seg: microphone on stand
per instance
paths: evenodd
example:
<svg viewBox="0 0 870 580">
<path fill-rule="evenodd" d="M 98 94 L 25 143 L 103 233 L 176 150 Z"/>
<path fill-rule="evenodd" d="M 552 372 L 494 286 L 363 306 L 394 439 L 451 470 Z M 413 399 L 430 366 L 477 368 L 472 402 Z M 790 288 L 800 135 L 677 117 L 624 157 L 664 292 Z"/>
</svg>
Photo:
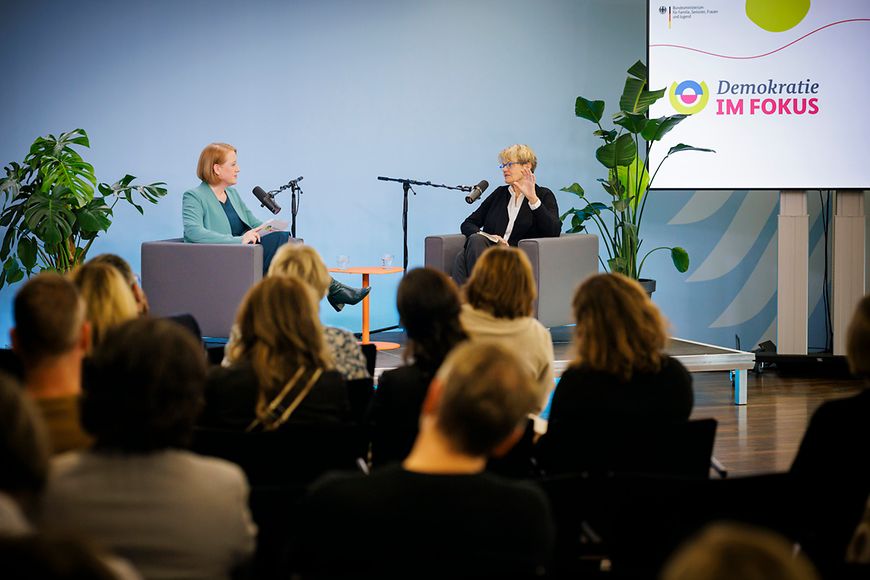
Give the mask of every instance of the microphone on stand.
<svg viewBox="0 0 870 580">
<path fill-rule="evenodd" d="M 255 186 L 252 191 L 253 195 L 261 202 L 261 206 L 266 208 L 274 214 L 278 214 L 281 210 L 281 208 L 275 201 L 272 195 L 271 195 L 258 186 Z"/>
<path fill-rule="evenodd" d="M 289 181 L 287 185 L 287 186 L 291 186 L 293 187 L 297 186 L 299 182 L 303 180 L 303 176 L 300 176 L 297 178 Z"/>
<path fill-rule="evenodd" d="M 488 188 L 489 184 L 487 180 L 482 180 L 476 185 L 472 188 L 470 193 L 466 196 L 465 200 L 468 204 L 472 204 L 475 201 L 480 198 L 484 191 Z"/>
</svg>

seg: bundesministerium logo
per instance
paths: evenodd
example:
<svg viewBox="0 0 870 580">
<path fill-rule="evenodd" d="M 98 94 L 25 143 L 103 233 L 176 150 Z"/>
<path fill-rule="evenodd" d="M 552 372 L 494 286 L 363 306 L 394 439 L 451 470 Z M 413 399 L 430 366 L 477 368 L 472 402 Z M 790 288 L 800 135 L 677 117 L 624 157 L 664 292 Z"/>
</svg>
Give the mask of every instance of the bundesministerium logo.
<svg viewBox="0 0 870 580">
<path fill-rule="evenodd" d="M 703 81 L 699 83 L 693 80 L 685 80 L 679 83 L 674 82 L 669 89 L 669 99 L 672 106 L 678 113 L 690 115 L 698 113 L 705 108 L 709 99 L 709 91 L 707 85 Z"/>
<path fill-rule="evenodd" d="M 658 8 L 659 13 L 663 15 L 667 13 L 668 10 L 666 6 L 662 5 Z"/>
</svg>

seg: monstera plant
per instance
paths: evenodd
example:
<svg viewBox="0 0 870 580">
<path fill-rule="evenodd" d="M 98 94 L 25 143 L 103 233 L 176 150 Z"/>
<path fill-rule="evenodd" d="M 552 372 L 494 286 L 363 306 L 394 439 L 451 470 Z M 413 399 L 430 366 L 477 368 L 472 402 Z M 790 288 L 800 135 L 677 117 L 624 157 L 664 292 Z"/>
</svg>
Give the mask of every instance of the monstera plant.
<svg viewBox="0 0 870 580">
<path fill-rule="evenodd" d="M 91 246 L 99 234 L 111 226 L 114 206 L 122 199 L 144 214 L 143 207 L 134 201 L 134 193 L 153 204 L 168 193 L 164 182 L 142 185 L 134 184 L 135 176 L 127 175 L 111 185 L 97 182 L 93 166 L 85 162 L 75 147 L 90 147 L 87 133 L 81 128 L 55 136 L 50 135 L 36 139 L 22 163 L 12 162 L 5 167 L 6 176 L 0 182 L 0 195 L 4 197 L 0 220 L 0 227 L 5 228 L 0 251 L 2 266 L 0 273 L 0 288 L 42 270 L 66 272 L 84 261 Z"/>
<path fill-rule="evenodd" d="M 586 231 L 587 223 L 591 220 L 597 226 L 608 258 L 606 263 L 599 257 L 606 270 L 623 274 L 634 279 L 640 279 L 643 266 L 647 257 L 656 251 L 669 251 L 677 271 L 686 272 L 689 266 L 689 256 L 685 249 L 678 247 L 660 246 L 649 250 L 641 256 L 643 245 L 641 228 L 644 212 L 656 174 L 664 161 L 672 155 L 687 151 L 713 152 L 712 150 L 681 144 L 673 146 L 650 175 L 648 166 L 649 152 L 662 138 L 689 115 L 678 114 L 652 119 L 648 117 L 648 108 L 665 94 L 665 89 L 648 91 L 648 72 L 644 62 L 638 61 L 629 69 L 618 110 L 612 117 L 615 128 L 605 128 L 601 122 L 604 115 L 605 101 L 577 97 L 575 104 L 575 115 L 592 122 L 598 127 L 593 133 L 604 142 L 596 149 L 595 156 L 607 171 L 607 179 L 598 179 L 610 199 L 610 204 L 587 199 L 584 189 L 577 183 L 561 189 L 577 196 L 584 205 L 568 210 L 560 218 L 569 224 L 569 233 Z"/>
</svg>

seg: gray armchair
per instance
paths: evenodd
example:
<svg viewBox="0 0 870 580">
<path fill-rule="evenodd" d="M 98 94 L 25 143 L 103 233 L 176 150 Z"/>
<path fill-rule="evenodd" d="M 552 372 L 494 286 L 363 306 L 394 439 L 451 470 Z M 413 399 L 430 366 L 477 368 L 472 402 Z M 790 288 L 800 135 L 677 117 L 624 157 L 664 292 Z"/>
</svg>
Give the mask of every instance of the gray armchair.
<svg viewBox="0 0 870 580">
<path fill-rule="evenodd" d="M 238 307 L 247 290 L 262 278 L 263 260 L 263 248 L 259 245 L 231 244 L 202 244 L 186 243 L 179 238 L 167 240 L 146 242 L 141 245 L 142 271 L 142 286 L 148 298 L 152 314 L 156 316 L 169 316 L 182 313 L 188 313 L 194 316 L 199 323 L 204 337 L 228 337 Z"/>
<path fill-rule="evenodd" d="M 570 305 L 576 288 L 587 276 L 598 272 L 598 236 L 590 234 L 565 234 L 557 238 L 534 238 L 520 241 L 519 246 L 529 257 L 538 290 L 538 297 L 534 305 L 536 317 L 544 326 L 553 327 L 574 323 Z M 456 255 L 464 248 L 465 236 L 460 234 L 425 237 L 424 264 L 449 274 Z"/>
</svg>

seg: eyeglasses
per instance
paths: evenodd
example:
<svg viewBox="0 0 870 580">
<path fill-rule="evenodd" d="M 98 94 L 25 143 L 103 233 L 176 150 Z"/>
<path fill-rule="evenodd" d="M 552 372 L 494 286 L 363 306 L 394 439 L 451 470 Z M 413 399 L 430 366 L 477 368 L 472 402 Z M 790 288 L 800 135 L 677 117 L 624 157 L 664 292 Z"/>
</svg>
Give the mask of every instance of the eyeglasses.
<svg viewBox="0 0 870 580">
<path fill-rule="evenodd" d="M 510 161 L 512 162 L 508 162 L 499 164 L 499 169 L 502 169 L 506 167 L 511 168 L 515 165 L 522 165 L 523 163 L 524 162 L 514 161 Z"/>
</svg>

